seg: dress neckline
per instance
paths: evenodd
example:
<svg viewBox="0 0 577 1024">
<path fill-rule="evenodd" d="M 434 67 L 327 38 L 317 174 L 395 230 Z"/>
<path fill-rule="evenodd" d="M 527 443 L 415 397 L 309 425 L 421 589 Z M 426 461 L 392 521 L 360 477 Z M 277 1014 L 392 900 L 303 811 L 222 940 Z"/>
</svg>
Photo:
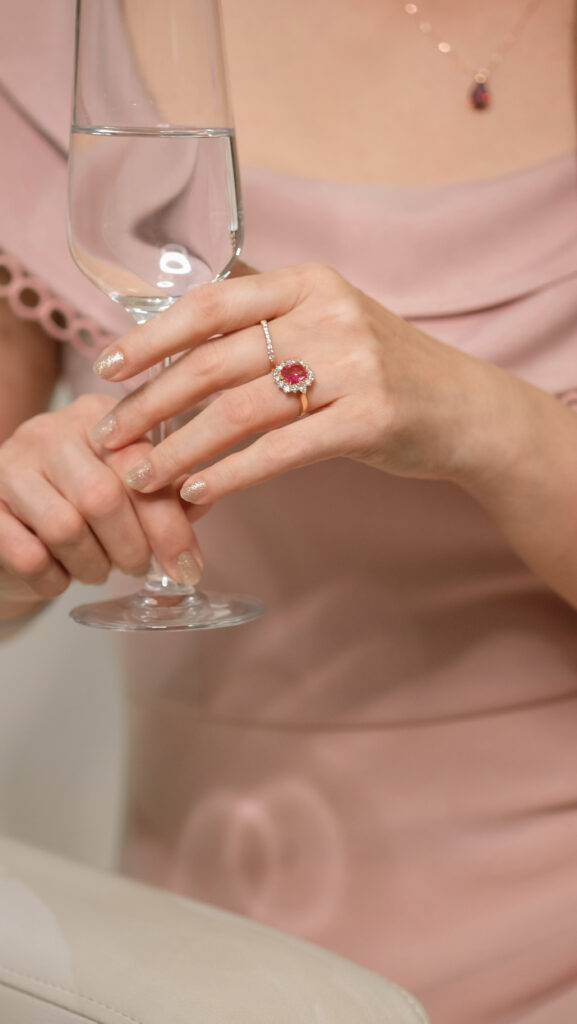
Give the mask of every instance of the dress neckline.
<svg viewBox="0 0 577 1024">
<path fill-rule="evenodd" d="M 361 191 L 374 194 L 411 196 L 443 194 L 455 190 L 464 192 L 475 189 L 496 188 L 525 181 L 530 178 L 557 172 L 560 168 L 574 164 L 577 173 L 577 147 L 529 165 L 523 168 L 488 178 L 468 179 L 460 181 L 409 185 L 372 182 L 360 182 L 313 177 L 258 167 L 247 163 L 242 163 L 242 174 L 248 176 L 252 179 L 261 178 L 289 183 L 294 183 L 295 187 L 307 187 L 328 190 Z"/>
<path fill-rule="evenodd" d="M 513 301 L 577 273 L 577 153 L 576 149 L 518 171 L 490 179 L 425 186 L 396 186 L 325 181 L 251 168 L 242 168 L 247 231 L 246 260 L 261 268 L 311 261 L 334 265 L 349 281 L 362 281 L 364 290 L 396 313 L 412 320 L 468 314 Z"/>
</svg>

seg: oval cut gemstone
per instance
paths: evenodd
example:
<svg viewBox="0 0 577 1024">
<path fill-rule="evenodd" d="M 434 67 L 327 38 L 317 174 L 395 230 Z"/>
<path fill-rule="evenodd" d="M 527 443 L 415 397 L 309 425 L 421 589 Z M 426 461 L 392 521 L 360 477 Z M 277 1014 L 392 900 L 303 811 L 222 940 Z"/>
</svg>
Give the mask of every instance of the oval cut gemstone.
<svg viewBox="0 0 577 1024">
<path fill-rule="evenodd" d="M 307 377 L 307 372 L 302 363 L 296 361 L 286 364 L 280 371 L 280 375 L 286 384 L 297 384 Z"/>
<path fill-rule="evenodd" d="M 486 82 L 480 82 L 475 84 L 470 93 L 470 99 L 471 105 L 474 109 L 481 110 L 488 108 L 490 105 L 490 94 Z"/>
</svg>

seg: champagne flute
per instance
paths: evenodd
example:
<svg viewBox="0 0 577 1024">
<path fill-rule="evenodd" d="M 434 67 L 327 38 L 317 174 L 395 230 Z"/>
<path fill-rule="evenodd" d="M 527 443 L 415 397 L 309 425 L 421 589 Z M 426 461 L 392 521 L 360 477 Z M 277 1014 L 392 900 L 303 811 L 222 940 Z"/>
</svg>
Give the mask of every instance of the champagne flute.
<svg viewBox="0 0 577 1024">
<path fill-rule="evenodd" d="M 242 240 L 242 219 L 231 108 L 228 95 L 219 0 L 77 0 L 75 84 L 69 167 L 68 236 L 72 256 L 83 273 L 141 324 L 169 307 L 185 292 L 199 284 L 226 278 L 239 254 Z M 206 629 L 241 624 L 260 616 L 264 609 L 261 602 L 248 596 L 204 593 L 171 580 L 154 561 L 143 588 L 137 594 L 74 608 L 70 615 L 81 624 L 120 630 L 165 629 Z M 166 423 L 157 432 L 156 441 L 167 435 Z"/>
</svg>

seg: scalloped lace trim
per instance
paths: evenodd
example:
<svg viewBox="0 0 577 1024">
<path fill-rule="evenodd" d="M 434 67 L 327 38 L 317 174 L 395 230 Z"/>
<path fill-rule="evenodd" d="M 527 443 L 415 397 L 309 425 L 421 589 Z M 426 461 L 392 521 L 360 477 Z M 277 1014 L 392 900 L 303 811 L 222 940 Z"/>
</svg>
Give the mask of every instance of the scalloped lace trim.
<svg viewBox="0 0 577 1024">
<path fill-rule="evenodd" d="M 12 310 L 21 318 L 37 321 L 50 336 L 60 341 L 70 343 L 85 356 L 92 358 L 109 342 L 111 336 L 92 319 L 85 317 L 60 297 L 54 294 L 42 280 L 29 273 L 26 269 L 16 258 L 0 249 L 0 297 L 7 300 Z"/>
</svg>

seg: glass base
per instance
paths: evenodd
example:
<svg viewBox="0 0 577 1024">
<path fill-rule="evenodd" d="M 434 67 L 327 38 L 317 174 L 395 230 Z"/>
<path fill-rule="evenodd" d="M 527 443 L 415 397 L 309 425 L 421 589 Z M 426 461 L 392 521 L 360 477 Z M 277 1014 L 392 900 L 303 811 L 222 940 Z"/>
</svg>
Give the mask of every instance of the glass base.
<svg viewBox="0 0 577 1024">
<path fill-rule="evenodd" d="M 124 631 L 147 630 L 196 630 L 222 628 L 240 625 L 251 621 L 261 616 L 266 608 L 260 600 L 249 596 L 208 593 L 192 590 L 182 592 L 185 588 L 175 587 L 180 593 L 155 592 L 150 588 L 146 587 L 137 593 L 119 598 L 78 606 L 71 610 L 70 615 L 75 622 L 91 627 Z"/>
</svg>

